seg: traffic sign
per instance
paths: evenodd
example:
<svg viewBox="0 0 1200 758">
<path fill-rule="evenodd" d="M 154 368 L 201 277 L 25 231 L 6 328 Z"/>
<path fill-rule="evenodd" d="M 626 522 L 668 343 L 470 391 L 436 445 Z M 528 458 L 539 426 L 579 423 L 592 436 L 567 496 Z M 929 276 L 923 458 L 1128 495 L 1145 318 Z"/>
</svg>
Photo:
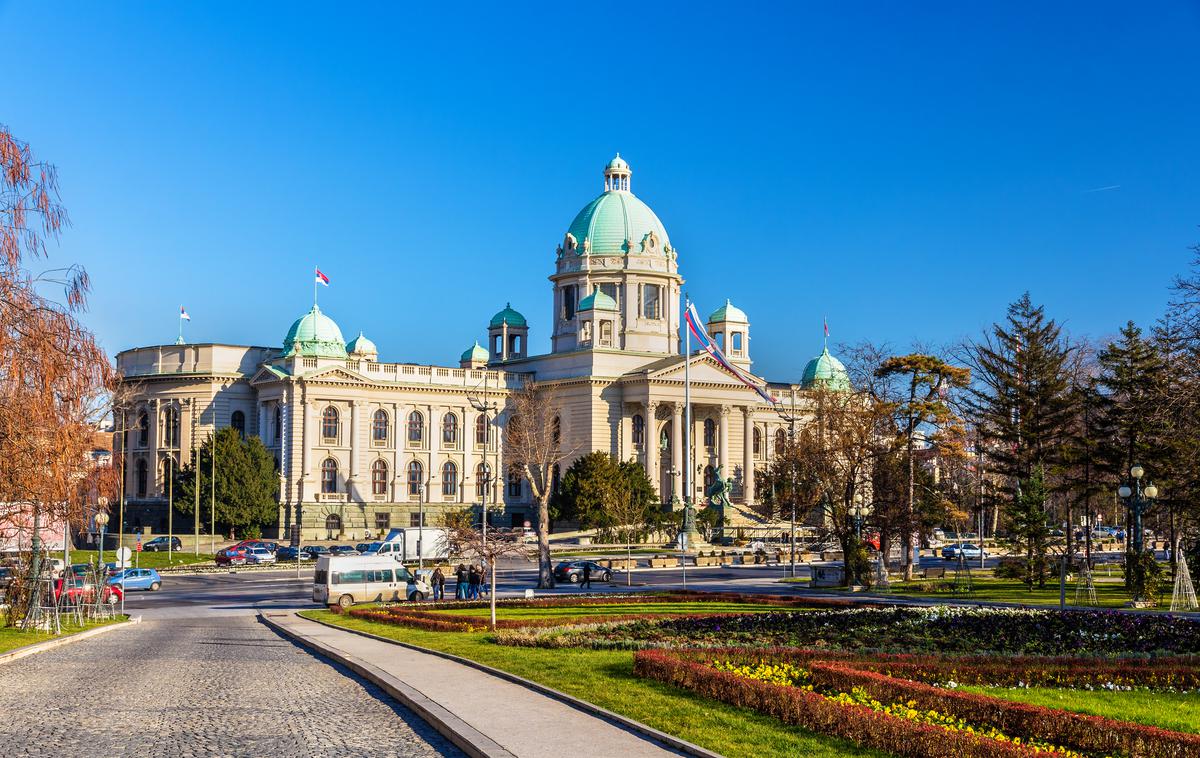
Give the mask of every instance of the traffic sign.
<svg viewBox="0 0 1200 758">
<path fill-rule="evenodd" d="M 122 546 L 116 552 L 117 563 L 119 568 L 124 568 L 126 567 L 131 556 L 131 552 L 128 547 Z"/>
</svg>

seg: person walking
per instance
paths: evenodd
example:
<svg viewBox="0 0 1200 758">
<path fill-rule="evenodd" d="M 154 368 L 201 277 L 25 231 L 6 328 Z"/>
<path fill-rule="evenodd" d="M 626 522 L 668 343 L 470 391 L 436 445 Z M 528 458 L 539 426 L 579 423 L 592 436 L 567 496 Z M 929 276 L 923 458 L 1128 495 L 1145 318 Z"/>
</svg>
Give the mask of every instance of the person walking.
<svg viewBox="0 0 1200 758">
<path fill-rule="evenodd" d="M 455 572 L 456 580 L 456 599 L 465 601 L 468 597 L 468 571 L 465 564 L 460 563 L 456 568 Z"/>
<path fill-rule="evenodd" d="M 584 588 L 591 589 L 591 563 L 584 561 L 582 568 L 582 577 L 580 585 L 581 590 Z"/>
<path fill-rule="evenodd" d="M 480 596 L 480 585 L 482 576 L 480 571 L 476 565 L 472 564 L 469 570 L 469 585 L 468 598 L 471 600 L 478 600 Z"/>
<path fill-rule="evenodd" d="M 444 593 L 445 577 L 440 566 L 435 568 L 431 577 L 431 582 L 433 593 L 433 599 L 436 601 L 444 600 Z"/>
</svg>

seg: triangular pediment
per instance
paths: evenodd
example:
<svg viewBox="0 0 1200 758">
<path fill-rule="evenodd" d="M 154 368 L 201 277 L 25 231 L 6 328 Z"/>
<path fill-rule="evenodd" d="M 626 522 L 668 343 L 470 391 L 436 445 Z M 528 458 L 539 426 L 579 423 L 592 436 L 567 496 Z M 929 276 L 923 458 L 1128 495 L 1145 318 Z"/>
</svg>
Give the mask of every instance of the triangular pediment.
<svg viewBox="0 0 1200 758">
<path fill-rule="evenodd" d="M 737 377 L 722 366 L 708 354 L 696 354 L 691 357 L 689 371 L 691 381 L 695 383 L 718 384 L 727 384 L 742 387 L 746 386 Z M 684 359 L 681 355 L 671 365 L 662 366 L 647 372 L 646 379 L 653 381 L 683 381 L 685 373 Z"/>
<path fill-rule="evenodd" d="M 251 379 L 249 383 L 253 386 L 269 384 L 274 383 L 286 378 L 288 374 L 280 369 L 272 366 L 261 366 Z"/>
<path fill-rule="evenodd" d="M 327 382 L 361 384 L 374 384 L 369 379 L 356 372 L 337 366 L 323 368 L 303 375 L 304 381 L 317 382 L 315 381 Z"/>
</svg>

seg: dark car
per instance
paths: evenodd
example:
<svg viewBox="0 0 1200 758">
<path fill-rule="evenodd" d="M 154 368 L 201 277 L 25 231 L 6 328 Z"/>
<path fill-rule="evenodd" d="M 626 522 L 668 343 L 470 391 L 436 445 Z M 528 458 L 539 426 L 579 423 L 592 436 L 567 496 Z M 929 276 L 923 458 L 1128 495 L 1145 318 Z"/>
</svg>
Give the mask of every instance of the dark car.
<svg viewBox="0 0 1200 758">
<path fill-rule="evenodd" d="M 323 555 L 330 555 L 331 553 L 328 547 L 318 545 L 309 545 L 301 548 L 302 552 L 306 554 L 308 558 L 315 559 Z"/>
<path fill-rule="evenodd" d="M 174 551 L 180 551 L 182 547 L 181 540 L 177 537 L 169 537 L 164 536 L 154 538 L 143 544 L 142 550 L 145 552 L 165 552 L 169 550 Z"/>
<path fill-rule="evenodd" d="M 296 560 L 298 555 L 302 556 L 301 560 L 307 560 L 310 556 L 306 553 L 301 553 L 295 546 L 282 546 L 275 553 L 277 561 Z"/>
<path fill-rule="evenodd" d="M 365 543 L 357 543 L 354 548 L 360 555 L 368 551 L 372 543 L 363 542 Z"/>
<path fill-rule="evenodd" d="M 590 580 L 595 581 L 607 582 L 612 580 L 612 573 L 611 569 L 593 561 L 573 561 L 571 562 L 562 562 L 555 566 L 553 573 L 556 581 L 564 581 L 575 584 L 582 581 L 584 564 L 590 565 Z"/>
<path fill-rule="evenodd" d="M 361 553 L 353 547 L 348 545 L 340 545 L 336 546 L 329 547 L 329 554 L 336 556 L 349 556 L 358 555 Z"/>
</svg>

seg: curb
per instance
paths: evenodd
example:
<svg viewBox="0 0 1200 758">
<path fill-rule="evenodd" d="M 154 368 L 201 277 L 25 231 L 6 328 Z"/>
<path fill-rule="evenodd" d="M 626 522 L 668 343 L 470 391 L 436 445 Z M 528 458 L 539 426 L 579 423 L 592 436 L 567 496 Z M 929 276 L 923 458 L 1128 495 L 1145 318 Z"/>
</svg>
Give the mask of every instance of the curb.
<svg viewBox="0 0 1200 758">
<path fill-rule="evenodd" d="M 34 643 L 10 650 L 0 654 L 0 665 L 20 658 L 54 649 L 81 640 L 96 636 L 117 629 L 141 623 L 141 616 L 136 616 L 122 622 L 118 622 Z"/>
<path fill-rule="evenodd" d="M 719 754 L 619 714 L 544 685 L 466 658 L 377 635 L 313 619 L 301 617 L 308 621 L 375 640 L 404 647 L 415 651 L 440 657 L 462 665 L 468 666 L 555 699 L 577 709 L 616 724 L 659 744 L 697 758 L 725 758 Z"/>
<path fill-rule="evenodd" d="M 265 612 L 260 610 L 258 616 L 261 621 L 278 633 L 319 654 L 348 668 L 381 688 L 390 696 L 411 710 L 430 725 L 440 734 L 472 758 L 516 758 L 513 754 L 442 706 L 411 686 L 365 661 L 329 645 L 294 632 L 274 621 Z"/>
</svg>

